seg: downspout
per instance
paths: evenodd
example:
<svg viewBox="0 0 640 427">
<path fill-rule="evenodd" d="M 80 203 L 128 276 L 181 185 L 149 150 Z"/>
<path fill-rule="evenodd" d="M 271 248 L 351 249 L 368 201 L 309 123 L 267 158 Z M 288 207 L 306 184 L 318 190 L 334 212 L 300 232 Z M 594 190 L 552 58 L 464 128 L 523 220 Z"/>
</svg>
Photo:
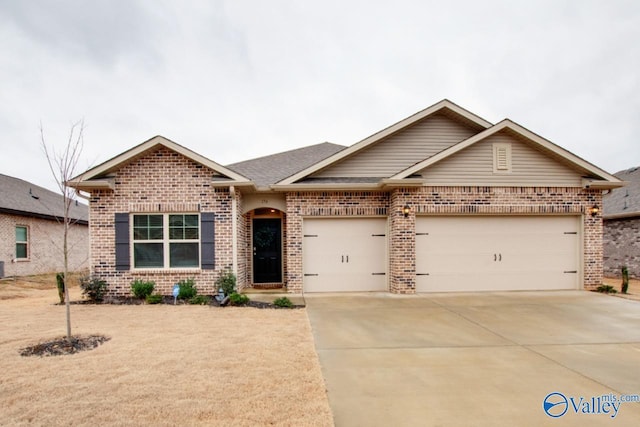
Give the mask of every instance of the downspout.
<svg viewBox="0 0 640 427">
<path fill-rule="evenodd" d="M 237 202 L 235 188 L 234 186 L 230 186 L 229 188 L 232 199 L 231 203 L 232 209 L 232 270 L 233 274 L 237 277 L 238 273 L 237 268 L 238 262 L 237 239 Z"/>
</svg>

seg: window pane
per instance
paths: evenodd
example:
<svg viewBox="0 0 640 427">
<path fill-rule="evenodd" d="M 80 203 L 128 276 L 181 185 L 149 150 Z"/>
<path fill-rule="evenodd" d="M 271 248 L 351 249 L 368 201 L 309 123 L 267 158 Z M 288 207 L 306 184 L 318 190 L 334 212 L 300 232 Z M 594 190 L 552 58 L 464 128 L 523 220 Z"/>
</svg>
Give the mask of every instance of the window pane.
<svg viewBox="0 0 640 427">
<path fill-rule="evenodd" d="M 169 233 L 170 231 L 169 238 L 173 240 L 179 239 L 180 240 L 184 239 L 184 232 L 183 228 L 170 228 Z"/>
<path fill-rule="evenodd" d="M 134 228 L 133 230 L 134 240 L 159 240 L 163 239 L 163 215 L 134 215 Z"/>
<path fill-rule="evenodd" d="M 163 243 L 134 243 L 134 268 L 144 268 L 163 267 Z"/>
<path fill-rule="evenodd" d="M 199 229 L 197 228 L 186 228 L 184 231 L 184 239 L 198 239 L 199 237 Z"/>
<path fill-rule="evenodd" d="M 198 215 L 184 215 L 184 223 L 186 227 L 198 227 L 199 225 L 199 220 Z"/>
<path fill-rule="evenodd" d="M 170 246 L 170 267 L 199 267 L 199 243 L 172 243 Z"/>
<path fill-rule="evenodd" d="M 19 242 L 27 242 L 27 229 L 28 228 L 19 226 L 15 228 L 16 237 L 16 241 Z"/>
<path fill-rule="evenodd" d="M 183 215 L 170 215 L 169 218 L 169 223 L 170 227 L 182 227 L 184 224 Z"/>
<path fill-rule="evenodd" d="M 138 228 L 134 228 L 133 232 L 134 236 L 133 235 L 134 240 L 147 240 L 148 238 L 148 231 L 145 227 L 144 229 Z"/>
<path fill-rule="evenodd" d="M 16 258 L 19 259 L 23 259 L 27 258 L 27 244 L 25 243 L 17 243 L 16 246 Z"/>
<path fill-rule="evenodd" d="M 148 227 L 148 216 L 146 215 L 135 215 L 134 218 L 134 227 L 144 227 L 144 228 Z"/>
<path fill-rule="evenodd" d="M 149 231 L 149 237 L 147 237 L 151 240 L 162 240 L 163 238 L 163 229 L 161 228 L 150 228 Z"/>
</svg>

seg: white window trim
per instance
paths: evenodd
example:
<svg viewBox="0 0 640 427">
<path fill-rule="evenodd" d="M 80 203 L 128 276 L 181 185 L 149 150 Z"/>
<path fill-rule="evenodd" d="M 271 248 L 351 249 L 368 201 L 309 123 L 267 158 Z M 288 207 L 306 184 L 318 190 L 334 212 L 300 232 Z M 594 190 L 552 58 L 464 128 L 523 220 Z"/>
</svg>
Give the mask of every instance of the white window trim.
<svg viewBox="0 0 640 427">
<path fill-rule="evenodd" d="M 512 172 L 512 147 L 510 143 L 493 143 L 493 173 L 502 174 L 508 174 Z M 505 154 L 506 158 L 506 163 L 505 167 L 501 167 L 499 163 L 499 154 L 502 150 Z"/>
<path fill-rule="evenodd" d="M 17 228 L 24 228 L 26 231 L 26 241 L 18 241 L 17 238 L 15 239 L 14 252 L 14 260 L 17 262 L 24 262 L 30 260 L 30 230 L 29 226 L 20 224 L 16 224 L 14 228 L 14 235 Z M 26 257 L 22 258 L 18 258 L 16 249 L 18 243 L 26 245 Z"/>
<path fill-rule="evenodd" d="M 169 271 L 174 272 L 178 271 L 187 272 L 191 271 L 198 272 L 201 270 L 202 259 L 201 248 L 201 220 L 199 212 L 170 212 L 166 213 L 152 212 L 145 213 L 143 212 L 130 213 L 129 228 L 130 254 L 130 265 L 132 271 L 146 272 L 161 271 Z M 134 216 L 148 216 L 150 215 L 157 215 L 163 217 L 163 240 L 134 240 Z M 198 219 L 198 239 L 169 239 L 169 215 L 197 215 Z M 135 267 L 135 243 L 163 243 L 163 267 Z M 198 243 L 198 265 L 190 267 L 170 267 L 170 243 Z"/>
</svg>

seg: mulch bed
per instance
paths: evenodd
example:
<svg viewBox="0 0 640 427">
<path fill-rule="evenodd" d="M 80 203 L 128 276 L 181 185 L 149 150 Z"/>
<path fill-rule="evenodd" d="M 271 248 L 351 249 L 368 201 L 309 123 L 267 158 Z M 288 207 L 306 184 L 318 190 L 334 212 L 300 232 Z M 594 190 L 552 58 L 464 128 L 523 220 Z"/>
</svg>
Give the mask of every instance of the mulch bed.
<svg viewBox="0 0 640 427">
<path fill-rule="evenodd" d="M 147 303 L 142 299 L 130 297 L 108 297 L 103 300 L 104 301 L 98 302 L 86 299 L 78 301 L 72 301 L 71 304 L 101 304 L 124 305 L 153 305 Z M 280 307 L 268 302 L 254 301 L 250 300 L 247 304 L 239 305 L 241 307 L 251 307 L 261 309 L 287 309 L 304 308 L 304 305 L 294 305 L 290 308 L 286 307 Z M 159 304 L 174 305 L 174 298 L 171 296 L 164 296 L 162 302 Z M 214 298 L 212 296 L 210 301 L 207 305 L 214 307 L 221 307 L 220 303 Z M 190 305 L 189 300 L 182 300 L 178 299 L 175 305 Z M 228 303 L 227 307 L 235 306 Z"/>
<path fill-rule="evenodd" d="M 42 357 L 74 354 L 83 351 L 92 350 L 111 338 L 101 335 L 90 335 L 88 336 L 72 336 L 70 340 L 65 337 L 60 337 L 31 346 L 20 349 L 21 356 L 38 356 Z"/>
</svg>

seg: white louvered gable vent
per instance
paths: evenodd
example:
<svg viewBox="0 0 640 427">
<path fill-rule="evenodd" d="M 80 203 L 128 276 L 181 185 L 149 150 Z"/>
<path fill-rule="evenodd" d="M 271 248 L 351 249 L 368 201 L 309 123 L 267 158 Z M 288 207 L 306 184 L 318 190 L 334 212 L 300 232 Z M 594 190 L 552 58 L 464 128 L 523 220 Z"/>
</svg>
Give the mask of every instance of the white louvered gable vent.
<svg viewBox="0 0 640 427">
<path fill-rule="evenodd" d="M 494 173 L 507 173 L 511 172 L 512 165 L 511 152 L 511 144 L 507 143 L 493 143 L 493 168 Z"/>
</svg>

